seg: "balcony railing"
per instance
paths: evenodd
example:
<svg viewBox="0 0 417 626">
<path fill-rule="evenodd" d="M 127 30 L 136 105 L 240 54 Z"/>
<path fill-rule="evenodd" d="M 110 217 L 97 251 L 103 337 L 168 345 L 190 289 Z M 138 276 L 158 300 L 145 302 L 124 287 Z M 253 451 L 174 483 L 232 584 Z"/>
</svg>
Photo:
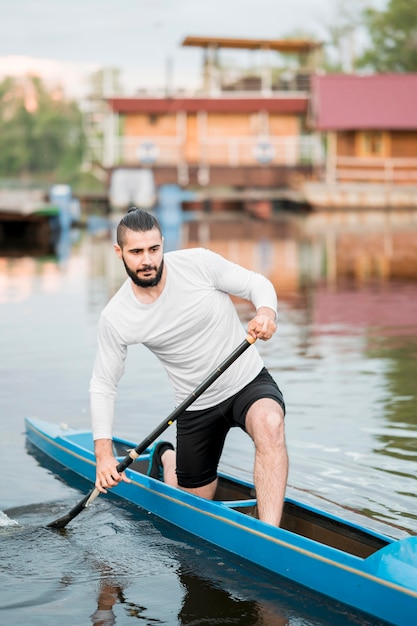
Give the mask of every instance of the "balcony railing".
<svg viewBox="0 0 417 626">
<path fill-rule="evenodd" d="M 113 165 L 138 165 L 142 164 L 153 165 L 177 166 L 181 164 L 202 166 L 206 167 L 215 166 L 233 167 L 266 165 L 291 167 L 306 164 L 321 166 L 324 161 L 324 156 L 321 143 L 317 136 L 304 135 L 300 136 L 265 137 L 229 136 L 231 137 L 217 136 L 205 137 L 197 141 L 187 143 L 179 137 L 169 136 L 150 137 L 138 136 L 133 136 L 126 138 L 120 138 L 114 142 L 111 151 L 114 161 Z"/>
<path fill-rule="evenodd" d="M 383 158 L 337 157 L 334 162 L 334 166 L 329 168 L 334 172 L 335 182 L 357 182 L 417 184 L 417 158 Z"/>
<path fill-rule="evenodd" d="M 219 136 L 208 138 L 201 142 L 200 151 L 200 161 L 208 165 L 224 165 L 231 167 L 250 165 L 278 165 L 290 167 L 305 164 L 321 165 L 323 161 L 323 154 L 320 141 L 314 136 L 261 137 L 254 138 L 242 137 L 233 137 L 227 138 Z"/>
</svg>

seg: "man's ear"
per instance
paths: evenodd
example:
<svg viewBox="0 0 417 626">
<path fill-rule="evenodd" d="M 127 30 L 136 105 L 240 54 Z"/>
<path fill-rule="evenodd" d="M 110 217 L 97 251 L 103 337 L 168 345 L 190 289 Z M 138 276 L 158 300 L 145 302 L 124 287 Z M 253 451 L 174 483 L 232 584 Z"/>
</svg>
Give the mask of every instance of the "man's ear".
<svg viewBox="0 0 417 626">
<path fill-rule="evenodd" d="M 114 249 L 119 259 L 123 258 L 122 257 L 122 250 L 120 246 L 116 243 L 114 245 Z"/>
</svg>

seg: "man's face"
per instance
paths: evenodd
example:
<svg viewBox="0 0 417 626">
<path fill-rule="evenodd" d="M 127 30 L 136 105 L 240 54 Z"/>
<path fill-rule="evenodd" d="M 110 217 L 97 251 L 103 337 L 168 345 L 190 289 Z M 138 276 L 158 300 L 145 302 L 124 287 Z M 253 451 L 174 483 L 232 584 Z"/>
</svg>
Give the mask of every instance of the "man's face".
<svg viewBox="0 0 417 626">
<path fill-rule="evenodd" d="M 114 245 L 117 256 L 123 261 L 127 274 L 136 285 L 143 288 L 154 287 L 158 285 L 161 279 L 164 265 L 163 256 L 163 241 L 160 232 L 156 227 L 151 230 L 143 232 L 138 232 L 127 229 L 125 233 L 125 240 L 122 248 L 116 244 Z"/>
</svg>

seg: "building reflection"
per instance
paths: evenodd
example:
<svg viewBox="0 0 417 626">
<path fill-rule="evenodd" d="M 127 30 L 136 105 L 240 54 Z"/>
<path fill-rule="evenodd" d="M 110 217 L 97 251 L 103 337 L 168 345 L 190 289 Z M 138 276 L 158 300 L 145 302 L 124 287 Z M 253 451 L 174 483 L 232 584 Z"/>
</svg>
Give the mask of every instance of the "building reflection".
<svg viewBox="0 0 417 626">
<path fill-rule="evenodd" d="M 76 266 L 79 258 L 74 252 L 74 248 L 79 244 L 81 237 L 80 231 L 75 229 L 62 229 L 52 244 L 45 248 L 42 244 L 38 246 L 23 243 L 19 245 L 14 242 L 12 247 L 0 248 L 0 297 L 2 302 L 18 302 L 27 300 L 36 290 L 53 293 L 59 291 L 63 275 L 70 275 L 77 270 Z"/>
<path fill-rule="evenodd" d="M 191 216 L 176 209 L 175 220 L 168 219 L 161 203 L 159 210 L 162 226 L 167 229 L 167 250 L 183 247 L 206 246 L 235 262 L 266 275 L 273 283 L 281 299 L 295 300 L 309 286 L 326 285 L 333 286 L 346 279 L 365 285 L 371 281 L 383 283 L 393 280 L 417 281 L 417 219 L 414 212 L 375 212 L 345 211 L 319 212 L 299 216 L 283 214 L 272 220 L 261 220 L 248 216 L 203 215 Z M 22 284 L 38 273 L 53 283 L 53 273 L 61 273 L 69 263 L 69 272 L 74 262 L 74 246 L 83 242 L 88 250 L 91 280 L 99 279 L 101 283 L 107 283 L 103 295 L 103 302 L 107 301 L 125 279 L 124 269 L 112 251 L 114 228 L 100 223 L 100 228 L 89 228 L 86 232 L 70 229 L 63 231 L 48 253 L 41 249 L 14 246 L 13 250 L 0 250 L 0 274 L 3 285 L 10 278 L 19 276 L 23 299 L 30 288 Z M 177 197 L 170 193 L 167 198 L 178 205 Z M 327 305 L 331 306 L 330 292 Z"/>
</svg>

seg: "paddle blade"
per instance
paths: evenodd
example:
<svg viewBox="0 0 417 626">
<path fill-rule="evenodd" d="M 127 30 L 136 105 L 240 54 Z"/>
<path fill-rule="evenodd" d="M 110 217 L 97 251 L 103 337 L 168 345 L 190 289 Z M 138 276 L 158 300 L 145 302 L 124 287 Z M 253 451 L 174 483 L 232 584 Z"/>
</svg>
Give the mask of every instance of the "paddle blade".
<svg viewBox="0 0 417 626">
<path fill-rule="evenodd" d="M 47 528 L 52 528 L 57 530 L 65 528 L 66 526 L 73 518 L 70 514 L 66 514 L 66 515 L 54 521 L 47 524 Z"/>
<path fill-rule="evenodd" d="M 65 515 L 47 524 L 47 527 L 59 530 L 62 529 L 80 513 L 92 503 L 100 493 L 97 488 L 94 488 L 89 494 L 72 509 Z"/>
</svg>

